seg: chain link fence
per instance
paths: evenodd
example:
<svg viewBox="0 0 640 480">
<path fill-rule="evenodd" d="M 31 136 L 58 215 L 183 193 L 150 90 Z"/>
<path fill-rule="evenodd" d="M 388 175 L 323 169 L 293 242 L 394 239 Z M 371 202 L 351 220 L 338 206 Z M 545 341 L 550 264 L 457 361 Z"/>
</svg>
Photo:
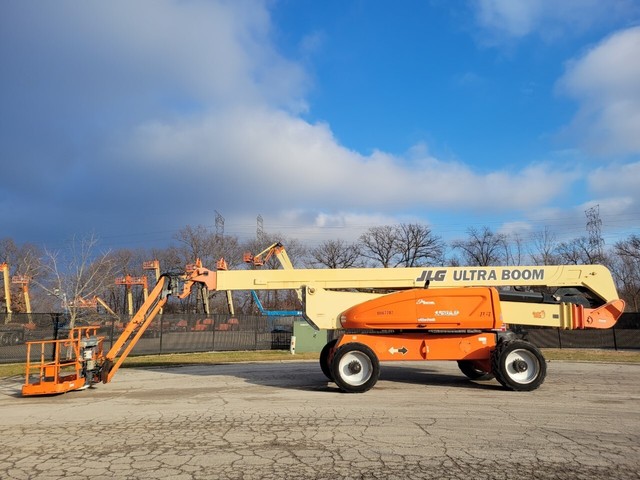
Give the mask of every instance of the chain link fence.
<svg viewBox="0 0 640 480">
<path fill-rule="evenodd" d="M 189 314 L 161 314 L 154 320 L 132 351 L 132 355 L 218 351 L 263 350 L 287 350 L 290 346 L 294 317 L 244 316 Z M 640 313 L 627 313 L 622 315 L 615 328 L 604 330 L 568 330 L 528 327 L 516 329 L 518 334 L 540 348 L 575 348 L 640 349 Z M 62 314 L 14 314 L 0 314 L 0 363 L 23 363 L 26 358 L 26 342 L 67 337 L 68 333 L 68 319 Z M 99 334 L 105 337 L 105 349 L 109 349 L 123 330 L 129 317 L 106 317 L 95 314 L 82 317 L 76 321 L 76 326 L 100 325 Z M 334 338 L 338 332 L 331 332 L 330 338 Z"/>
<path fill-rule="evenodd" d="M 242 316 L 191 314 L 163 314 L 158 316 L 146 330 L 132 351 L 130 355 L 140 355 L 170 353 L 192 353 L 190 352 L 289 349 L 293 326 L 294 317 Z M 24 362 L 26 358 L 26 342 L 67 337 L 69 330 L 68 318 L 61 314 L 0 314 L 0 363 Z M 75 326 L 99 325 L 98 334 L 104 337 L 104 347 L 107 352 L 123 331 L 130 317 L 124 316 L 119 318 L 90 315 L 76 320 Z"/>
</svg>

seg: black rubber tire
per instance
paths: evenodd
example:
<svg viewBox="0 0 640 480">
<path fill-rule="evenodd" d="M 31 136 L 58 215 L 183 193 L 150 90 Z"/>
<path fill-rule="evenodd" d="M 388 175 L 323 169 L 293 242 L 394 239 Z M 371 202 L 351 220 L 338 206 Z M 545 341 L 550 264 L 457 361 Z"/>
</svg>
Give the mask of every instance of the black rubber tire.
<svg viewBox="0 0 640 480">
<path fill-rule="evenodd" d="M 509 390 L 516 391 L 531 391 L 540 387 L 544 381 L 546 374 L 546 362 L 541 352 L 531 343 L 521 340 L 499 342 L 492 354 L 492 372 L 499 383 Z"/>
<path fill-rule="evenodd" d="M 321 351 L 319 359 L 320 367 L 323 373 L 330 381 L 334 381 L 333 376 L 331 370 L 331 364 L 333 359 L 335 347 L 338 339 L 334 339 L 326 344 Z"/>
<path fill-rule="evenodd" d="M 476 363 L 471 360 L 460 360 L 457 362 L 459 368 L 463 374 L 472 380 L 484 381 L 485 380 L 491 380 L 495 377 L 491 372 L 487 372 L 477 367 Z"/>
<path fill-rule="evenodd" d="M 355 342 L 345 344 L 336 350 L 331 365 L 331 371 L 336 384 L 344 393 L 362 393 L 368 391 L 377 383 L 380 372 L 379 360 L 373 351 L 367 346 L 360 343 Z"/>
</svg>

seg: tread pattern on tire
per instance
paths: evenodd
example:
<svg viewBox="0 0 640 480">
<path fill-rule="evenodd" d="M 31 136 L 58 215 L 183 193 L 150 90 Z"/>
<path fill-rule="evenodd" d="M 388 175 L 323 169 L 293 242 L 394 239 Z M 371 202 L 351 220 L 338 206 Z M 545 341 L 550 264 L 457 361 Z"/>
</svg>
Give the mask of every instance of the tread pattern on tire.
<svg viewBox="0 0 640 480">
<path fill-rule="evenodd" d="M 331 367 L 331 370 L 336 384 L 344 393 L 362 393 L 371 389 L 377 382 L 379 377 L 380 371 L 379 361 L 372 349 L 365 345 L 360 343 L 355 342 L 344 344 L 335 351 Z M 359 351 L 366 354 L 371 361 L 372 374 L 366 382 L 360 385 L 352 385 L 342 379 L 339 368 L 341 358 L 346 354 L 353 351 Z"/>
<path fill-rule="evenodd" d="M 509 390 L 516 391 L 531 391 L 540 387 L 544 381 L 546 374 L 546 364 L 544 358 L 538 349 L 532 344 L 526 341 L 520 340 L 514 340 L 499 342 L 492 354 L 491 358 L 492 372 L 498 382 L 504 387 Z M 524 349 L 534 353 L 539 363 L 539 371 L 537 376 L 532 382 L 524 384 L 517 382 L 510 378 L 508 374 L 505 370 L 506 366 L 504 365 L 503 358 L 506 352 L 517 349 Z"/>
</svg>

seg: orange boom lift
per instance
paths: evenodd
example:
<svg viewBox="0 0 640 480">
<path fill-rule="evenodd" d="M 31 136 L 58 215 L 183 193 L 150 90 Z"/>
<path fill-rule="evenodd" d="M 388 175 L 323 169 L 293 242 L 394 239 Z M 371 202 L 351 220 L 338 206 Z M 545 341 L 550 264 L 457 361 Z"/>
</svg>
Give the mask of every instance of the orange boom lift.
<svg viewBox="0 0 640 480">
<path fill-rule="evenodd" d="M 462 373 L 472 379 L 494 378 L 508 390 L 532 391 L 542 384 L 546 375 L 546 363 L 539 349 L 532 344 L 520 339 L 508 328 L 512 325 L 531 325 L 566 329 L 611 328 L 624 310 L 624 302 L 618 298 L 611 274 L 605 266 L 595 265 L 492 267 L 310 269 L 294 269 L 282 245 L 274 244 L 259 255 L 248 258 L 256 267 L 263 263 L 262 259 L 275 255 L 284 268 L 275 270 L 209 270 L 196 261 L 182 277 L 163 276 L 125 330 L 106 355 L 102 354 L 102 339 L 92 330 L 73 331 L 69 339 L 55 341 L 54 352 L 66 348 L 75 353 L 74 361 L 66 365 L 57 357 L 48 362 L 42 352 L 39 363 L 28 363 L 23 395 L 49 394 L 77 389 L 94 383 L 110 381 L 128 354 L 171 295 L 186 298 L 195 286 L 212 291 L 294 290 L 300 294 L 304 318 L 315 328 L 341 331 L 340 335 L 325 346 L 320 355 L 320 369 L 344 392 L 355 393 L 370 390 L 378 380 L 381 361 L 416 360 L 456 360 Z M 29 349 L 40 347 L 43 353 L 47 342 L 30 342 Z"/>
</svg>

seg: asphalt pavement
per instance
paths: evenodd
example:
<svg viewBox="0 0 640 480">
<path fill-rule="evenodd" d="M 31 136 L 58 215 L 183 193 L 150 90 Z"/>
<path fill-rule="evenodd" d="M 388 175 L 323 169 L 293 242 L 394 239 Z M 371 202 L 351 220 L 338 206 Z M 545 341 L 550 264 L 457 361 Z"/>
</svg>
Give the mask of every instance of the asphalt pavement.
<svg viewBox="0 0 640 480">
<path fill-rule="evenodd" d="M 343 394 L 323 376 L 317 363 L 296 361 L 159 368 L 121 369 L 110 384 L 57 396 L 22 398 L 19 394 L 22 378 L 14 377 L 0 381 L 0 478 L 5 479 L 293 479 L 567 479 L 640 479 L 640 364 L 549 362 L 546 382 L 535 392 L 504 391 L 496 381 L 472 382 L 460 373 L 455 362 L 383 363 L 380 382 L 365 394 Z"/>
</svg>

